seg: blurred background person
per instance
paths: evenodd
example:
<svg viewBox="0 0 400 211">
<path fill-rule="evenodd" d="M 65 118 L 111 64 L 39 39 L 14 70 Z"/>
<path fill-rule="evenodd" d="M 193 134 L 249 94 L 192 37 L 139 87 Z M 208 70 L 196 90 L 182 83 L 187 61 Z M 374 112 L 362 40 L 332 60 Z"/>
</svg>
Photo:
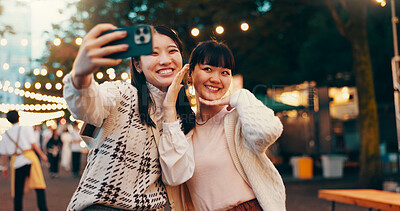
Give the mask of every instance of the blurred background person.
<svg viewBox="0 0 400 211">
<path fill-rule="evenodd" d="M 11 156 L 10 162 L 11 174 L 11 194 L 14 199 L 14 210 L 19 211 L 23 209 L 23 197 L 25 189 L 35 189 L 37 198 L 37 204 L 40 211 L 47 211 L 45 192 L 46 185 L 44 179 L 40 163 L 34 151 L 36 151 L 43 161 L 47 162 L 47 157 L 38 146 L 34 137 L 34 129 L 30 126 L 20 126 L 19 121 L 19 115 L 17 111 L 13 110 L 8 112 L 6 116 L 8 121 L 13 124 L 2 136 L 2 141 L 0 141 L 0 153 L 2 156 L 2 165 L 4 166 L 3 173 L 4 178 L 8 178 L 9 174 L 7 166 L 8 156 Z"/>
<path fill-rule="evenodd" d="M 82 148 L 80 144 L 82 140 L 80 134 L 80 130 L 77 123 L 75 122 L 72 123 L 73 128 L 70 134 L 71 134 L 72 144 L 71 143 L 72 159 L 72 169 L 73 175 L 76 179 L 77 178 L 79 177 L 81 161 Z"/>
<path fill-rule="evenodd" d="M 39 148 L 43 151 L 42 144 L 42 136 L 41 125 L 35 125 L 34 128 L 34 139 Z M 40 162 L 41 160 L 41 159 L 38 153 L 35 151 L 36 154 L 39 159 Z"/>
<path fill-rule="evenodd" d="M 68 125 L 64 125 L 62 129 L 63 130 L 60 136 L 62 142 L 61 159 L 61 165 L 65 170 L 69 172 L 71 169 L 71 158 L 72 154 L 71 149 L 71 145 L 72 139 L 71 135 L 69 131 Z"/>
<path fill-rule="evenodd" d="M 48 159 L 50 164 L 50 172 L 51 178 L 55 178 L 58 177 L 59 166 L 60 156 L 60 152 L 62 148 L 62 142 L 57 129 L 53 129 L 52 132 L 53 135 L 52 136 L 49 140 L 46 145 Z"/>
</svg>

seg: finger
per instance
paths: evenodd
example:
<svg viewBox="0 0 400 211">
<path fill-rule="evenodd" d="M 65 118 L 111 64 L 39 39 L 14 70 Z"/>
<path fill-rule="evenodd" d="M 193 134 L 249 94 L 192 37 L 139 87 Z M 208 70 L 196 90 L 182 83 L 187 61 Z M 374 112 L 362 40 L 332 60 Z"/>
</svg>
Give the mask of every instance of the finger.
<svg viewBox="0 0 400 211">
<path fill-rule="evenodd" d="M 126 51 L 129 47 L 129 45 L 127 44 L 119 44 L 121 45 L 106 46 L 106 47 L 91 49 L 89 53 L 88 53 L 90 58 L 102 57 L 115 53 Z"/>
<path fill-rule="evenodd" d="M 86 34 L 85 38 L 96 38 L 102 33 L 106 31 L 111 30 L 117 29 L 117 27 L 111 24 L 107 23 L 102 23 L 104 24 L 99 24 L 94 27 Z"/>
<path fill-rule="evenodd" d="M 92 62 L 94 65 L 99 67 L 102 66 L 114 66 L 120 64 L 122 61 L 122 59 L 118 59 L 104 58 L 95 58 L 97 59 L 93 59 Z"/>
<path fill-rule="evenodd" d="M 199 97 L 199 99 L 200 103 L 211 106 L 230 105 L 229 104 L 229 96 L 227 97 L 225 97 L 221 99 L 211 101 L 203 99 L 204 98 Z"/>
<path fill-rule="evenodd" d="M 175 77 L 171 85 L 173 87 L 177 88 L 181 88 L 181 86 L 180 86 L 185 74 L 188 70 L 189 69 L 186 65 L 180 70 L 179 71 Z"/>
<path fill-rule="evenodd" d="M 122 30 L 120 31 L 116 31 L 109 33 L 103 35 L 97 38 L 95 42 L 97 46 L 103 46 L 113 41 L 121 39 L 126 37 L 127 35 L 127 31 Z"/>
</svg>

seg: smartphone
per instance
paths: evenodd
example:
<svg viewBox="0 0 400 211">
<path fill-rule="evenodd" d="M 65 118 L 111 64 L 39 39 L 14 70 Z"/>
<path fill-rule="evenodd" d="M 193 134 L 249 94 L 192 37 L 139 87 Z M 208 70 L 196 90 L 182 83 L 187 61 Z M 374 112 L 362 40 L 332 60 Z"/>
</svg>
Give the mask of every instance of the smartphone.
<svg viewBox="0 0 400 211">
<path fill-rule="evenodd" d="M 99 36 L 116 31 L 127 31 L 127 35 L 125 38 L 113 41 L 105 45 L 105 46 L 121 44 L 128 44 L 130 48 L 126 51 L 116 53 L 105 56 L 105 58 L 109 58 L 120 59 L 131 57 L 135 57 L 143 55 L 148 55 L 153 53 L 152 44 L 152 31 L 150 26 L 145 24 L 138 25 L 127 27 L 119 28 L 114 30 L 110 30 L 103 33 Z"/>
</svg>

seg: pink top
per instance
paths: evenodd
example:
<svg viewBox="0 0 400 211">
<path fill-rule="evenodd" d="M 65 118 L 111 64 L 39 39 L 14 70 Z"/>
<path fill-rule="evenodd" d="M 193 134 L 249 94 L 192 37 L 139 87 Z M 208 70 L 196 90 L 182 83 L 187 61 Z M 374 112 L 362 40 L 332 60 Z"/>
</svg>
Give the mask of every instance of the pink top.
<svg viewBox="0 0 400 211">
<path fill-rule="evenodd" d="M 187 185 L 196 210 L 224 210 L 241 203 L 256 198 L 252 190 L 239 174 L 235 166 L 230 153 L 227 142 L 224 129 L 224 116 L 230 112 L 225 106 L 220 112 L 210 119 L 203 125 L 197 125 L 193 134 L 193 143 L 195 166 L 194 174 L 192 178 L 187 181 Z"/>
</svg>

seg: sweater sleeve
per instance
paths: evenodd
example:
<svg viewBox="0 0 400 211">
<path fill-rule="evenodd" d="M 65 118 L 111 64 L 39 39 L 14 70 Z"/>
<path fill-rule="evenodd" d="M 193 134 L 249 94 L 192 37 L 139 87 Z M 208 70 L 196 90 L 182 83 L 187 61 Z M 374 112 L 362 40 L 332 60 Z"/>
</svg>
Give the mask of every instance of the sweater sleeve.
<svg viewBox="0 0 400 211">
<path fill-rule="evenodd" d="M 98 85 L 93 78 L 89 87 L 78 89 L 75 88 L 72 82 L 72 78 L 71 74 L 67 74 L 63 79 L 64 87 L 64 97 L 68 105 L 68 108 L 74 118 L 78 119 L 99 127 L 102 125 L 103 121 L 110 113 L 112 109 L 116 104 L 115 100 L 118 93 L 118 89 L 111 84 L 113 83 L 103 83 L 102 85 Z"/>
<path fill-rule="evenodd" d="M 239 121 L 241 125 L 241 129 L 244 136 L 245 140 L 252 150 L 262 153 L 279 138 L 283 130 L 283 126 L 279 118 L 275 116 L 273 110 L 266 106 L 260 101 L 249 91 L 245 89 L 240 89 L 231 95 L 230 100 L 230 105 L 236 108 L 238 112 L 239 116 Z"/>
<path fill-rule="evenodd" d="M 163 122 L 163 132 L 160 138 L 159 144 L 158 148 L 160 157 L 159 158 L 162 170 L 162 179 L 164 183 L 168 185 L 173 186 L 179 185 L 185 182 L 193 176 L 195 163 L 194 160 L 193 147 L 190 134 L 186 137 L 180 127 L 179 121 L 168 123 Z"/>
</svg>

